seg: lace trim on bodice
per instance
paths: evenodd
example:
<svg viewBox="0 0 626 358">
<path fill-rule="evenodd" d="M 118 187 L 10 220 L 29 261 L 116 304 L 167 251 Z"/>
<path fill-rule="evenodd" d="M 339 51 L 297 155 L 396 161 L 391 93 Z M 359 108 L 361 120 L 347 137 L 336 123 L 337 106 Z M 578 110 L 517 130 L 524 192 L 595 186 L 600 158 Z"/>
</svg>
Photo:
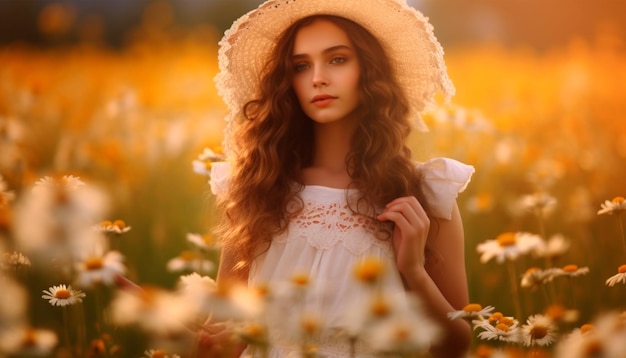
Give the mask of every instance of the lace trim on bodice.
<svg viewBox="0 0 626 358">
<path fill-rule="evenodd" d="M 319 187 L 314 190 L 330 191 L 335 197 L 330 200 L 307 198 L 303 199 L 303 209 L 292 216 L 287 230 L 282 234 L 274 238 L 274 242 L 285 244 L 292 240 L 299 240 L 304 239 L 313 247 L 320 250 L 327 250 L 336 245 L 341 245 L 350 253 L 357 256 L 363 255 L 372 245 L 376 246 L 391 254 L 390 239 L 393 226 L 389 223 L 383 223 L 365 215 L 353 212 L 346 201 L 345 194 L 338 189 Z"/>
</svg>

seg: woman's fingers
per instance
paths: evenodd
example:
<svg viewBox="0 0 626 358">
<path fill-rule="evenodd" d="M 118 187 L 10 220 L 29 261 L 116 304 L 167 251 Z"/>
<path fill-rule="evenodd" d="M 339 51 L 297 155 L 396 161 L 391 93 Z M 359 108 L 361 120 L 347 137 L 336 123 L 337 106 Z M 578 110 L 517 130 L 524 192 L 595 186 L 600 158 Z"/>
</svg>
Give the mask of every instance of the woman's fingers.
<svg viewBox="0 0 626 358">
<path fill-rule="evenodd" d="M 383 221 L 391 221 L 405 230 L 413 228 L 417 229 L 429 223 L 429 219 L 421 205 L 416 198 L 411 196 L 412 197 L 402 197 L 394 200 L 387 205 L 382 213 L 376 219 Z"/>
</svg>

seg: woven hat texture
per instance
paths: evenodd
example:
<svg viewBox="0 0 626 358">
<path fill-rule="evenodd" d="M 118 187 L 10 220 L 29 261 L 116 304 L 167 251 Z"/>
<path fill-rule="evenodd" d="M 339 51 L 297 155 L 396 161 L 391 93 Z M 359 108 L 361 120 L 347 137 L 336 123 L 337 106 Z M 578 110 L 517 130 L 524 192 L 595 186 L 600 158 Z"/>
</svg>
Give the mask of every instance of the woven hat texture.
<svg viewBox="0 0 626 358">
<path fill-rule="evenodd" d="M 454 87 L 448 76 L 441 46 L 434 35 L 432 26 L 424 15 L 406 4 L 405 0 L 269 0 L 236 20 L 225 33 L 219 44 L 218 58 L 220 71 L 215 78 L 216 86 L 229 111 L 225 136 L 225 150 L 234 119 L 239 116 L 244 104 L 258 96 L 260 75 L 271 54 L 281 33 L 299 19 L 313 15 L 333 15 L 343 17 L 358 23 L 370 32 L 379 40 L 391 62 L 396 79 L 404 90 L 410 102 L 411 115 L 415 117 L 415 127 L 419 130 L 428 130 L 419 115 L 435 102 L 435 97 L 439 92 L 448 100 L 454 93 Z"/>
</svg>

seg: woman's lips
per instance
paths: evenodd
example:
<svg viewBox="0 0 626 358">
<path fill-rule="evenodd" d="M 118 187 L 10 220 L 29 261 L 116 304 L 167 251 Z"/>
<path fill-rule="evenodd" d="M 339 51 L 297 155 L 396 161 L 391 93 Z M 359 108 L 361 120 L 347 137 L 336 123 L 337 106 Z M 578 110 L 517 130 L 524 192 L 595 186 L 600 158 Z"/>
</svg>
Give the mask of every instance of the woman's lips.
<svg viewBox="0 0 626 358">
<path fill-rule="evenodd" d="M 317 95 L 312 98 L 311 103 L 315 105 L 315 106 L 322 107 L 329 105 L 332 101 L 336 99 L 337 97 L 329 95 L 324 94 L 322 95 Z"/>
</svg>

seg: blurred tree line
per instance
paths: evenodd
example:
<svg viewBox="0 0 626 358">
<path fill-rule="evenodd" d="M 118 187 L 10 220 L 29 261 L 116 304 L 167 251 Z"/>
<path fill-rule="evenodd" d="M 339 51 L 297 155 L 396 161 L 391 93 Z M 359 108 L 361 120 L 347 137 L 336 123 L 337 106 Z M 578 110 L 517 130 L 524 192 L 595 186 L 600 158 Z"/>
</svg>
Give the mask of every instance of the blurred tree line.
<svg viewBox="0 0 626 358">
<path fill-rule="evenodd" d="M 626 9 L 621 0 L 523 0 L 407 0 L 411 4 L 428 16 L 435 27 L 438 38 L 446 46 L 483 42 L 496 42 L 508 45 L 527 44 L 541 50 L 566 42 L 573 37 L 594 40 L 601 34 L 611 33 L 616 40 L 626 36 Z M 132 29 L 141 23 L 147 9 L 153 8 L 155 3 L 165 3 L 170 12 L 162 14 L 161 20 L 182 29 L 209 25 L 220 34 L 239 16 L 260 4 L 262 0 L 0 0 L 0 45 L 17 41 L 40 45 L 55 45 L 95 39 L 113 48 L 123 46 Z"/>
</svg>

